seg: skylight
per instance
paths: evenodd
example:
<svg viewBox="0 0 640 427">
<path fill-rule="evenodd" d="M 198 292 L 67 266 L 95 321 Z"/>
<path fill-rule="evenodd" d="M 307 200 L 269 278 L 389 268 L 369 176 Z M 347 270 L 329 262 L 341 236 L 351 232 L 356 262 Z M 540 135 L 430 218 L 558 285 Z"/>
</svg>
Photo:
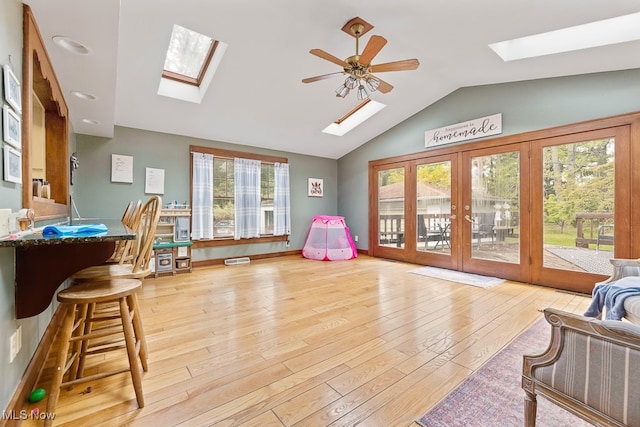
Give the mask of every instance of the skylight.
<svg viewBox="0 0 640 427">
<path fill-rule="evenodd" d="M 174 25 L 165 61 L 163 73 L 164 77 L 182 80 L 188 83 L 199 85 L 209 63 L 215 49 L 217 42 L 210 37 L 188 29 L 178 25 Z"/>
<path fill-rule="evenodd" d="M 227 47 L 226 44 L 215 39 L 178 25 L 174 25 L 166 55 L 159 88 L 157 94 L 191 102 L 200 103 L 207 89 Z"/>
<path fill-rule="evenodd" d="M 631 41 L 640 40 L 640 13 L 631 14 L 571 27 L 491 44 L 488 46 L 493 50 L 505 61 L 509 61 L 546 55 L 609 45 Z"/>
<path fill-rule="evenodd" d="M 370 98 L 366 98 L 365 100 L 341 117 L 322 130 L 322 132 L 338 136 L 342 136 L 368 119 L 381 110 L 386 107 L 386 105 L 372 100 Z"/>
</svg>

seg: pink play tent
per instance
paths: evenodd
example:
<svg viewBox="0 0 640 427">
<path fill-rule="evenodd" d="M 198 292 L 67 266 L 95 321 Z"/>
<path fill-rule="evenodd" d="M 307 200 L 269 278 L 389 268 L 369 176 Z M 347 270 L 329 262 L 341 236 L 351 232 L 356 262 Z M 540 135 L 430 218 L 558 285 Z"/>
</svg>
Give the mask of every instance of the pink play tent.
<svg viewBox="0 0 640 427">
<path fill-rule="evenodd" d="M 357 257 L 357 249 L 346 224 L 343 217 L 339 216 L 323 216 L 314 216 L 304 247 L 301 254 L 306 258 L 317 260 L 347 260 Z"/>
</svg>

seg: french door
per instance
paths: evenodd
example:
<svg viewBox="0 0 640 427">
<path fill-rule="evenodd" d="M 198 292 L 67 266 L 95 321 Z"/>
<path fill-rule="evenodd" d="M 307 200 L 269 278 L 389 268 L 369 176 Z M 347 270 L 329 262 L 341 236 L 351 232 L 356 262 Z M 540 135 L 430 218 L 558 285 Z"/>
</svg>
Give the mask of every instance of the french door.
<svg viewBox="0 0 640 427">
<path fill-rule="evenodd" d="M 531 144 L 532 183 L 531 224 L 532 235 L 531 282 L 586 293 L 591 292 L 594 282 L 603 279 L 611 274 L 612 268 L 609 260 L 614 257 L 631 257 L 631 171 L 630 130 L 628 125 L 538 140 Z"/>
<path fill-rule="evenodd" d="M 632 246 L 634 231 L 632 225 L 639 220 L 632 210 L 632 184 L 640 180 L 640 174 L 632 168 L 634 154 L 631 125 L 575 132 L 557 136 L 546 136 L 513 143 L 461 146 L 455 150 L 440 150 L 395 162 L 372 163 L 370 171 L 370 211 L 375 215 L 370 223 L 370 254 L 376 256 L 550 286 L 586 293 L 590 293 L 595 282 L 605 278 L 611 273 L 610 258 L 638 257 Z"/>
<path fill-rule="evenodd" d="M 416 208 L 414 217 L 416 225 L 414 234 L 415 240 L 415 261 L 422 264 L 457 270 L 460 263 L 460 255 L 457 249 L 459 242 L 459 173 L 459 163 L 457 154 L 438 156 L 412 163 L 411 170 L 415 170 L 415 175 L 411 175 L 411 181 L 415 186 L 415 192 L 411 191 L 413 201 Z"/>
<path fill-rule="evenodd" d="M 462 253 L 462 271 L 476 273 L 516 280 L 522 280 L 528 276 L 529 266 L 529 211 L 529 173 L 528 144 L 517 144 L 463 152 L 462 156 L 463 174 L 461 206 L 463 219 L 462 226 L 462 244 L 459 248 Z"/>
</svg>

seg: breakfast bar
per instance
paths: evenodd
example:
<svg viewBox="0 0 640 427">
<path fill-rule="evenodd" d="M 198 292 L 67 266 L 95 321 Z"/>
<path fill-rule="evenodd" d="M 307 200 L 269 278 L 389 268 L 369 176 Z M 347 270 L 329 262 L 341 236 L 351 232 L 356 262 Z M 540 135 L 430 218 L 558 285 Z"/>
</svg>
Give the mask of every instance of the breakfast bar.
<svg viewBox="0 0 640 427">
<path fill-rule="evenodd" d="M 31 232 L 27 231 L 12 237 L 0 239 L 0 247 L 15 247 L 15 301 L 16 319 L 25 318 L 37 315 L 49 306 L 59 286 L 74 273 L 84 268 L 103 263 L 112 255 L 117 241 L 136 239 L 136 233 L 127 227 L 119 220 L 93 220 L 83 222 L 87 224 L 105 224 L 107 231 L 92 235 L 83 235 L 43 236 L 41 229 Z"/>
</svg>

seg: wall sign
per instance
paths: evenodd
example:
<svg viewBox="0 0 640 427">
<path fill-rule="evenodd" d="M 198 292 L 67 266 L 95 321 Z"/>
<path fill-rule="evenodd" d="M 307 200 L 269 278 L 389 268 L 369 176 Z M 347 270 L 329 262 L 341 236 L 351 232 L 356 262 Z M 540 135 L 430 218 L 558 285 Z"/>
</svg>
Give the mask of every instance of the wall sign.
<svg viewBox="0 0 640 427">
<path fill-rule="evenodd" d="M 150 168 L 145 168 L 145 194 L 157 194 L 164 195 L 164 187 L 165 171 L 164 169 Z"/>
<path fill-rule="evenodd" d="M 427 148 L 463 141 L 494 135 L 502 133 L 502 113 L 484 117 L 431 130 L 425 132 L 425 147 Z"/>
<path fill-rule="evenodd" d="M 133 183 L 133 157 L 125 155 L 111 154 L 111 182 Z"/>
</svg>

